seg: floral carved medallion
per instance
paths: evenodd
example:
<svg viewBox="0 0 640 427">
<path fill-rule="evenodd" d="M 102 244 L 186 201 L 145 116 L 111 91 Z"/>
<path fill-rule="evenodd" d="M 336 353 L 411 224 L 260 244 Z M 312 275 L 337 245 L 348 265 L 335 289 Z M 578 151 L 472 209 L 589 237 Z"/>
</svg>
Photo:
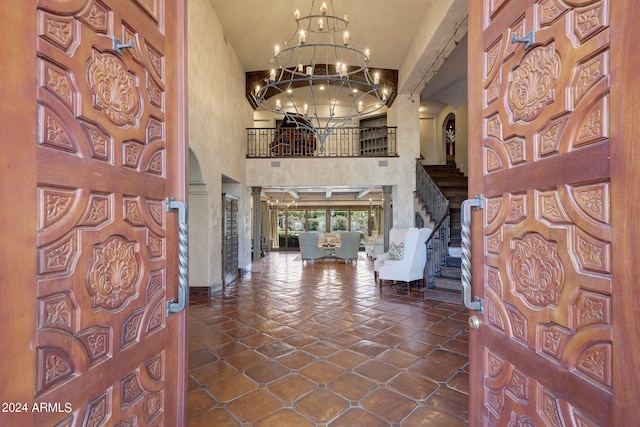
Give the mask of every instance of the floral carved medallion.
<svg viewBox="0 0 640 427">
<path fill-rule="evenodd" d="M 87 67 L 87 76 L 88 82 L 94 96 L 94 106 L 99 110 L 103 111 L 112 123 L 118 126 L 130 125 L 135 126 L 141 107 L 141 100 L 137 85 L 137 78 L 127 70 L 121 59 L 111 53 L 101 53 L 94 51 Z"/>
<path fill-rule="evenodd" d="M 521 121 L 529 122 L 538 117 L 544 107 L 554 102 L 554 90 L 559 76 L 561 65 L 560 57 L 552 44 L 546 47 L 535 48 L 526 54 L 521 63 L 513 72 L 508 90 L 508 102 L 514 121 Z"/>
<path fill-rule="evenodd" d="M 521 295 L 532 305 L 538 307 L 545 307 L 552 304 L 557 304 L 558 296 L 563 287 L 564 277 L 563 267 L 557 252 L 556 244 L 548 241 L 535 232 L 525 235 L 523 239 L 513 239 L 510 263 L 511 269 L 510 274 L 515 287 L 515 292 Z"/>
<path fill-rule="evenodd" d="M 137 286 L 140 268 L 140 261 L 137 252 L 137 243 L 129 242 L 117 235 L 107 240 L 104 244 L 95 246 L 93 252 L 93 257 L 89 269 L 87 289 L 93 297 L 93 308 L 100 307 L 107 310 L 115 310 L 121 307 L 126 301 L 137 293 Z"/>
</svg>

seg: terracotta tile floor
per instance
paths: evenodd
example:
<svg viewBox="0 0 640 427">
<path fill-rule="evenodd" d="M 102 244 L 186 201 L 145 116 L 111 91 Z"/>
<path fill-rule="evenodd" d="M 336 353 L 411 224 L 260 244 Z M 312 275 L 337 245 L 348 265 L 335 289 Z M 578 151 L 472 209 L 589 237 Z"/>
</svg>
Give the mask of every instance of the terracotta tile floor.
<svg viewBox="0 0 640 427">
<path fill-rule="evenodd" d="M 331 426 L 365 427 L 386 426 L 467 426 L 468 409 L 468 335 L 466 310 L 456 305 L 423 300 L 422 291 L 416 288 L 407 296 L 405 286 L 384 286 L 381 292 L 373 279 L 372 262 L 362 256 L 356 266 L 329 261 L 306 264 L 299 261 L 299 253 L 273 252 L 254 265 L 254 270 L 209 299 L 193 299 L 190 303 L 190 342 L 188 412 L 188 426 L 272 426 L 276 427 Z"/>
</svg>

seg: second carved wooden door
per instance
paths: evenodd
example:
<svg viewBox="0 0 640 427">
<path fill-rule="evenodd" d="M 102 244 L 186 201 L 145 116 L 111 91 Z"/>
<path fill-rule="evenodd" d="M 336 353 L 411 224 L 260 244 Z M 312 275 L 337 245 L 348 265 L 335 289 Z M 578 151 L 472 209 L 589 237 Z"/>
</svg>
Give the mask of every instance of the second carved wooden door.
<svg viewBox="0 0 640 427">
<path fill-rule="evenodd" d="M 628 242 L 619 219 L 634 215 L 636 207 L 626 204 L 623 180 L 611 173 L 617 168 L 624 170 L 634 159 L 618 155 L 631 149 L 633 142 L 610 124 L 627 113 L 623 84 L 624 63 L 615 60 L 628 51 L 619 34 L 630 27 L 627 12 L 631 2 L 600 0 L 565 1 L 561 0 L 487 0 L 469 3 L 470 32 L 469 37 L 470 115 L 470 196 L 482 196 L 482 208 L 471 214 L 472 281 L 474 294 L 484 300 L 484 313 L 470 312 L 479 319 L 479 328 L 471 331 L 471 385 L 470 426 L 613 426 L 632 416 L 624 413 L 638 387 L 630 387 L 626 377 L 638 379 L 631 366 L 620 366 L 621 360 L 638 360 L 634 348 L 639 333 L 623 319 L 634 317 L 634 303 L 625 299 L 627 282 L 620 280 L 633 263 L 624 260 Z"/>
<path fill-rule="evenodd" d="M 2 45 L 4 62 L 11 58 L 11 92 L 3 100 L 3 167 L 13 188 L 5 202 L 21 196 L 21 203 L 10 203 L 2 222 L 2 239 L 13 244 L 2 248 L 3 261 L 12 260 L 13 266 L 3 271 L 3 301 L 12 301 L 2 312 L 3 338 L 10 348 L 2 354 L 2 401 L 24 403 L 23 412 L 2 413 L 0 425 L 115 426 L 181 425 L 185 418 L 186 361 L 185 312 L 167 316 L 167 303 L 176 297 L 178 274 L 177 215 L 167 212 L 167 197 L 185 198 L 185 158 L 183 80 L 184 3 L 180 1 L 116 0 L 12 2 L 11 10 L 1 10 L 12 16 L 10 33 L 22 42 Z"/>
</svg>

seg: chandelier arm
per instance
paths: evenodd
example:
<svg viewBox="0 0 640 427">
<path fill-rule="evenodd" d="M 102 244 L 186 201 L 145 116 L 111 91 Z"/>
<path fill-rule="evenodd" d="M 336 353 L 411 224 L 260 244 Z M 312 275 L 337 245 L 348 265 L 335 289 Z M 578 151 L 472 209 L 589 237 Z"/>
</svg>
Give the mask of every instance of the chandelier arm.
<svg viewBox="0 0 640 427">
<path fill-rule="evenodd" d="M 363 53 L 357 49 L 347 46 L 339 45 L 335 45 L 328 43 L 305 43 L 307 44 L 288 47 L 281 50 L 274 58 L 274 62 L 281 68 L 286 68 L 292 61 L 295 52 L 299 50 L 302 52 L 306 49 L 313 49 L 314 58 L 319 48 L 333 49 L 336 57 L 342 56 L 338 52 L 342 50 L 355 55 L 361 55 L 364 57 Z M 366 64 L 357 60 L 358 63 L 354 72 L 367 69 L 368 71 Z M 329 64 L 328 57 L 328 53 L 324 55 L 326 59 L 325 63 Z M 286 52 L 288 55 L 286 60 L 282 58 Z M 293 65 L 296 65 L 300 62 L 297 62 Z"/>
<path fill-rule="evenodd" d="M 315 0 L 311 0 L 310 13 L 302 18 L 298 10 L 294 14 L 296 25 L 295 32 L 284 44 L 284 49 L 276 46 L 271 62 L 280 69 L 277 77 L 272 70 L 264 88 L 258 86 L 251 94 L 258 105 L 271 112 L 284 115 L 289 127 L 308 130 L 319 140 L 319 152 L 324 151 L 324 142 L 333 130 L 349 122 L 356 123 L 358 117 L 378 110 L 388 105 L 388 89 L 393 93 L 394 84 L 385 81 L 381 87 L 379 74 L 371 75 L 369 68 L 369 50 L 362 51 L 350 46 L 351 40 L 348 31 L 349 19 L 345 14 L 344 19 L 336 15 L 334 1 L 330 0 L 330 11 L 323 2 L 319 15 L 314 13 Z M 344 103 L 344 99 L 351 99 L 349 104 Z"/>
</svg>

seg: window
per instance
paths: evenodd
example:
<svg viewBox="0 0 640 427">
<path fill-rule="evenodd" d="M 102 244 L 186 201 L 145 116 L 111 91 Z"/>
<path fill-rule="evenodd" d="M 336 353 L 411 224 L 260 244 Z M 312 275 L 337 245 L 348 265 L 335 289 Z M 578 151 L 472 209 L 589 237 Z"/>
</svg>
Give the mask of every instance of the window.
<svg viewBox="0 0 640 427">
<path fill-rule="evenodd" d="M 368 225 L 370 216 L 369 215 L 369 210 L 368 209 L 364 210 L 350 210 L 350 231 L 360 231 L 360 239 L 361 243 L 365 243 L 366 238 L 369 234 L 369 229 Z"/>
<path fill-rule="evenodd" d="M 331 210 L 331 232 L 345 231 L 349 231 L 349 223 L 348 219 L 349 215 L 349 210 Z"/>
<path fill-rule="evenodd" d="M 376 231 L 376 225 L 381 212 L 380 207 L 366 208 L 323 208 L 319 207 L 301 208 L 286 207 L 277 210 L 278 246 L 279 250 L 299 250 L 298 233 L 302 231 L 312 231 L 322 233 L 326 232 L 359 231 L 361 244 L 365 242 L 367 236 Z M 327 231 L 327 218 L 329 218 L 330 229 Z"/>
<path fill-rule="evenodd" d="M 308 231 L 317 231 L 323 233 L 326 231 L 326 209 L 318 210 L 313 210 L 309 209 L 307 214 L 308 226 Z"/>
</svg>

